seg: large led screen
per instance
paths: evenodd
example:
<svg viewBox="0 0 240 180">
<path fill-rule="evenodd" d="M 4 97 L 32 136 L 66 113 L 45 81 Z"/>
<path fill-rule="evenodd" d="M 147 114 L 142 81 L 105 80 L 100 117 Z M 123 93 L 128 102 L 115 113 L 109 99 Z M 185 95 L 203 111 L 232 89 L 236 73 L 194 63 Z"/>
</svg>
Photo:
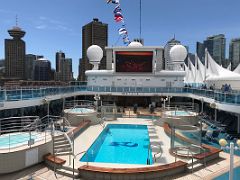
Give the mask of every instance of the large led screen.
<svg viewBox="0 0 240 180">
<path fill-rule="evenodd" d="M 128 51 L 117 51 L 116 54 L 116 72 L 120 72 L 139 73 L 150 73 L 152 72 L 152 68 L 153 52 L 151 51 L 142 51 L 138 52 Z"/>
</svg>

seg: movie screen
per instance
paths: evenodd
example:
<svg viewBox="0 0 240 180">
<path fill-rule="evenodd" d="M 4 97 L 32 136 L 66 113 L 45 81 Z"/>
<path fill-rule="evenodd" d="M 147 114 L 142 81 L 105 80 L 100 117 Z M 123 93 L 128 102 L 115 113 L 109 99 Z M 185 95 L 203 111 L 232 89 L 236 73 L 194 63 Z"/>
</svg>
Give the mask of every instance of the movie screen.
<svg viewBox="0 0 240 180">
<path fill-rule="evenodd" d="M 116 72 L 121 72 L 140 73 L 151 73 L 152 71 L 152 67 L 153 53 L 152 51 L 136 52 L 123 51 L 120 51 L 116 52 Z"/>
</svg>

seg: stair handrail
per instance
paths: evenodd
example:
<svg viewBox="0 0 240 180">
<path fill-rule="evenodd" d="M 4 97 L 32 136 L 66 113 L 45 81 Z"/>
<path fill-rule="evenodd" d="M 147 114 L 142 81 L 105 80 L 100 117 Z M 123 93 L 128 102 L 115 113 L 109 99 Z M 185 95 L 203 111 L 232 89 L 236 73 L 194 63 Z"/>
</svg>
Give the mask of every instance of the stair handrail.
<svg viewBox="0 0 240 180">
<path fill-rule="evenodd" d="M 178 155 L 178 150 L 187 150 L 188 152 L 188 156 L 186 157 L 189 157 L 189 152 L 191 155 L 191 163 L 192 161 L 191 165 L 192 169 L 191 170 L 193 174 L 193 154 L 191 150 L 190 152 L 190 147 L 186 147 L 178 146 L 179 147 L 175 147 L 175 154 L 176 152 L 175 157 L 175 163 L 177 160 L 177 155 L 178 157 L 177 153 Z"/>
<path fill-rule="evenodd" d="M 73 155 L 73 169 L 72 170 L 73 174 L 73 178 L 75 174 L 74 170 L 75 168 L 75 164 L 74 161 L 75 163 L 75 158 L 79 155 L 85 153 L 86 153 L 87 159 L 87 167 L 88 165 L 88 155 L 86 150 L 84 151 L 83 151 L 79 153 L 78 153 L 75 155 Z"/>
<path fill-rule="evenodd" d="M 205 153 L 206 153 L 206 149 L 205 149 L 201 146 L 194 144 L 190 144 L 190 146 L 199 148 L 199 149 L 203 150 L 204 155 Z M 206 168 L 206 157 L 204 156 L 204 165 Z"/>
<path fill-rule="evenodd" d="M 155 163 L 157 158 L 156 157 L 156 155 L 157 155 L 161 153 L 162 153 L 161 146 L 162 145 L 152 145 L 151 143 L 151 147 L 155 147 L 159 148 L 159 152 L 154 153 L 154 159 Z"/>
</svg>

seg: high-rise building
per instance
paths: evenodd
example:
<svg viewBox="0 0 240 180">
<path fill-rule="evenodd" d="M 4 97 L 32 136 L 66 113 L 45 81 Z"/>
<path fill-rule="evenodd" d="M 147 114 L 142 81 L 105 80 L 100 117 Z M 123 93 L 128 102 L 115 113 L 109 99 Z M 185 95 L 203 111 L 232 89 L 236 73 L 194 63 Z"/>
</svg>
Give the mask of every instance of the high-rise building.
<svg viewBox="0 0 240 180">
<path fill-rule="evenodd" d="M 80 66 L 79 78 L 77 78 L 81 81 L 85 81 L 86 80 L 85 71 L 88 70 L 92 69 L 92 65 L 90 64 L 86 54 L 87 49 L 92 45 L 96 45 L 100 46 L 103 50 L 103 57 L 100 64 L 99 68 L 102 69 L 106 69 L 106 54 L 105 47 L 108 46 L 108 24 L 103 23 L 101 22 L 96 18 L 94 18 L 92 22 L 89 23 L 82 27 L 82 60 L 79 62 L 81 63 Z"/>
<path fill-rule="evenodd" d="M 170 50 L 174 45 L 178 45 L 182 43 L 174 38 L 176 37 L 173 38 L 169 41 L 167 43 L 164 48 L 164 56 L 165 64 L 164 62 L 165 66 L 164 69 L 169 70 L 174 70 L 171 68 L 173 68 L 170 57 Z"/>
<path fill-rule="evenodd" d="M 50 61 L 44 58 L 40 58 L 40 59 L 35 60 L 34 67 L 34 80 L 37 81 L 47 81 L 51 80 L 51 65 Z"/>
<path fill-rule="evenodd" d="M 56 53 L 56 69 L 55 80 L 60 81 L 71 81 L 73 79 L 72 64 L 72 59 L 70 58 L 65 58 L 65 54 L 61 51 L 60 51 Z"/>
<path fill-rule="evenodd" d="M 196 51 L 197 55 L 202 63 L 204 63 L 205 55 L 205 47 L 203 43 L 199 42 L 197 42 L 196 45 Z"/>
<path fill-rule="evenodd" d="M 60 71 L 62 67 L 62 63 L 65 58 L 65 53 L 64 53 L 61 51 L 60 51 L 56 53 L 56 72 L 60 72 Z"/>
<path fill-rule="evenodd" d="M 25 53 L 26 55 L 25 48 L 25 42 L 20 38 L 24 37 L 25 33 L 25 31 L 21 30 L 22 29 L 16 26 L 9 30 L 8 31 L 9 35 L 14 38 L 12 39 L 5 39 L 5 60 L 6 70 L 5 74 L 6 78 L 13 79 L 25 79 Z"/>
<path fill-rule="evenodd" d="M 229 59 L 231 63 L 231 69 L 233 70 L 239 65 L 240 61 L 240 38 L 235 38 L 237 39 L 232 39 L 229 45 Z"/>
<path fill-rule="evenodd" d="M 25 57 L 25 79 L 28 80 L 34 80 L 34 72 L 35 62 L 38 58 L 39 59 L 44 57 L 42 56 L 31 54 L 27 54 Z"/>
<path fill-rule="evenodd" d="M 5 74 L 5 60 L 4 59 L 0 59 L 0 80 Z"/>
<path fill-rule="evenodd" d="M 201 57 L 203 57 L 202 53 L 203 49 L 202 48 L 206 49 L 207 49 L 209 53 L 216 62 L 220 65 L 224 64 L 225 59 L 226 41 L 224 34 L 218 34 L 220 35 L 215 35 L 207 37 L 207 38 L 204 42 L 204 47 L 202 47 L 199 50 L 201 55 Z"/>
</svg>

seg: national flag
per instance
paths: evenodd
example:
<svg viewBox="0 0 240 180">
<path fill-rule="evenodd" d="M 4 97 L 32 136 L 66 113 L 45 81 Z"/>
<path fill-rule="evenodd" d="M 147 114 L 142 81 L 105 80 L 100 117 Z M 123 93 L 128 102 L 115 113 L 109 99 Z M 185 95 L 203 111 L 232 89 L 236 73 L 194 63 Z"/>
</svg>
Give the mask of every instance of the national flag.
<svg viewBox="0 0 240 180">
<path fill-rule="evenodd" d="M 119 17 L 117 16 L 123 17 L 122 13 L 120 12 L 118 12 L 114 14 L 115 17 Z"/>
<path fill-rule="evenodd" d="M 123 17 L 119 16 L 115 16 L 114 19 L 116 22 L 121 22 L 123 19 Z"/>
<path fill-rule="evenodd" d="M 120 8 L 120 4 L 118 4 L 115 8 L 113 12 L 115 15 L 117 12 L 121 12 L 123 10 Z"/>
<path fill-rule="evenodd" d="M 126 44 L 130 43 L 129 37 L 127 36 L 126 35 L 123 39 L 124 44 Z"/>
<path fill-rule="evenodd" d="M 112 3 L 115 4 L 119 4 L 120 2 L 119 1 L 121 0 L 112 0 Z"/>
<path fill-rule="evenodd" d="M 117 31 L 119 31 L 119 35 L 126 34 L 127 34 L 127 32 L 126 28 L 121 28 Z"/>
</svg>

